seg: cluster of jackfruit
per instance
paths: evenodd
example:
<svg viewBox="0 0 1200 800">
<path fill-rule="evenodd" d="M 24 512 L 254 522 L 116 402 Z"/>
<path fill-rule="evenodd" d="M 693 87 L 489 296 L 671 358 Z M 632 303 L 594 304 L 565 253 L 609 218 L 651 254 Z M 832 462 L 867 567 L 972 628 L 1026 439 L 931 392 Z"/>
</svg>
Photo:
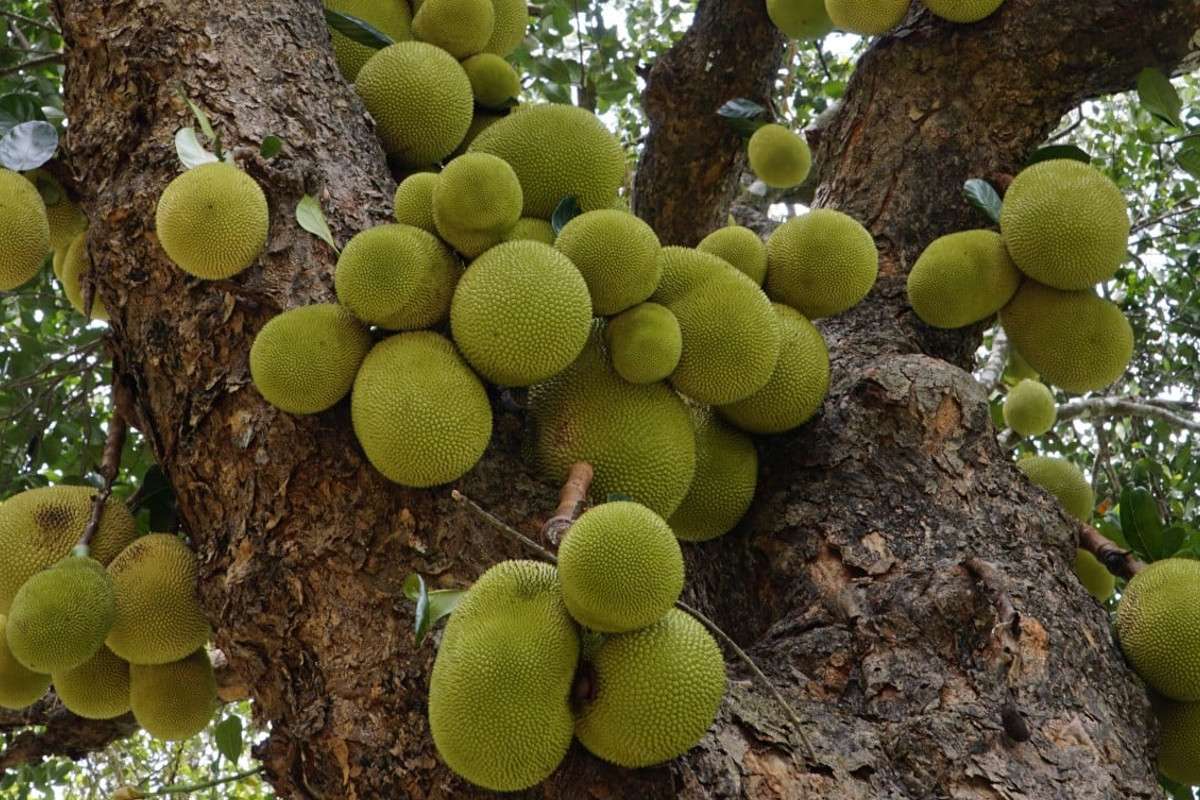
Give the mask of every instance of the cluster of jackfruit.
<svg viewBox="0 0 1200 800">
<path fill-rule="evenodd" d="M 557 567 L 533 561 L 505 561 L 490 568 L 469 590 L 452 614 L 436 657 L 430 683 L 429 722 L 435 744 L 446 765 L 474 784 L 496 791 L 517 791 L 541 782 L 559 765 L 574 736 L 594 755 L 623 767 L 638 768 L 672 759 L 692 748 L 712 725 L 725 690 L 723 655 L 709 633 L 691 616 L 674 608 L 685 582 L 682 552 L 669 524 L 647 507 L 623 500 L 594 507 L 573 523 L 560 547 Z"/>
<path fill-rule="evenodd" d="M 821 38 L 835 29 L 862 35 L 880 35 L 897 26 L 906 16 L 912 0 L 767 0 L 767 10 L 772 23 L 787 37 L 800 40 Z M 953 22 L 962 23 L 976 22 L 990 16 L 1002 5 L 1003 0 L 923 0 L 923 5 L 934 15 Z"/>
<path fill-rule="evenodd" d="M 88 487 L 62 486 L 28 490 L 7 499 L 0 507 L 0 706 L 20 709 L 38 700 L 51 685 L 65 708 L 90 720 L 115 718 L 129 712 L 149 734 L 164 740 L 189 738 L 206 726 L 216 708 L 216 686 L 212 666 L 204 648 L 211 632 L 196 597 L 197 564 L 185 542 L 168 533 L 137 536 L 135 522 L 123 505 L 110 501 L 104 506 L 96 532 L 86 549 L 75 546 L 92 514 L 93 492 Z"/>
</svg>

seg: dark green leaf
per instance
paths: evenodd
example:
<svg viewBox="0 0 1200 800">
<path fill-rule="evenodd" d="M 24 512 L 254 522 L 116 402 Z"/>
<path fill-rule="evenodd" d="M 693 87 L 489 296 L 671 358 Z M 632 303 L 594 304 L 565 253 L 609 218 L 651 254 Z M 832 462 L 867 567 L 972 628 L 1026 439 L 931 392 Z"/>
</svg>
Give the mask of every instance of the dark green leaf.
<svg viewBox="0 0 1200 800">
<path fill-rule="evenodd" d="M 567 196 L 562 199 L 553 212 L 551 219 L 551 225 L 556 235 L 575 217 L 581 214 L 582 210 L 574 196 Z"/>
<path fill-rule="evenodd" d="M 1086 151 L 1074 145 L 1054 145 L 1041 148 L 1033 153 L 1026 162 L 1027 166 L 1043 161 L 1062 159 L 1076 160 L 1085 163 L 1090 163 L 1091 157 Z"/>
<path fill-rule="evenodd" d="M 243 727 L 241 718 L 235 714 L 231 714 L 219 723 L 214 730 L 214 736 L 218 750 L 231 764 L 236 764 L 240 758 L 244 748 L 243 733 Z"/>
<path fill-rule="evenodd" d="M 976 178 L 968 180 L 964 183 L 964 194 L 970 203 L 985 214 L 994 223 L 999 223 L 1002 201 L 999 195 L 991 184 L 985 180 Z"/>
<path fill-rule="evenodd" d="M 301 227 L 327 243 L 335 252 L 339 252 L 325 217 L 318 201 L 310 195 L 304 195 L 298 204 L 295 213 L 296 220 Z"/>
<path fill-rule="evenodd" d="M 1147 68 L 1142 70 L 1137 79 L 1137 90 L 1142 107 L 1153 115 L 1176 127 L 1183 127 L 1180 112 L 1182 108 L 1182 102 L 1176 90 L 1164 73 L 1154 68 Z"/>
<path fill-rule="evenodd" d="M 283 141 L 279 136 L 269 135 L 262 142 L 260 148 L 260 154 L 263 158 L 270 159 L 276 156 L 281 150 L 283 146 Z"/>
<path fill-rule="evenodd" d="M 1200 139 L 1194 138 L 1186 140 L 1175 156 L 1175 159 L 1178 166 L 1191 175 L 1196 178 L 1200 178 Z"/>
<path fill-rule="evenodd" d="M 10 93 L 0 96 L 0 136 L 6 134 L 10 129 L 23 122 L 45 120 L 46 118 L 41 108 L 41 102 L 37 96 L 26 93 Z"/>
<path fill-rule="evenodd" d="M 1125 550 L 1130 550 L 1132 549 L 1125 537 L 1119 523 L 1115 517 L 1111 515 L 1107 515 L 1096 523 L 1097 530 L 1103 535 Z"/>
<path fill-rule="evenodd" d="M 185 168 L 190 169 L 201 164 L 217 162 L 219 160 L 214 154 L 203 147 L 198 140 L 193 128 L 186 127 L 178 130 L 175 137 L 175 144 L 178 157 Z"/>
<path fill-rule="evenodd" d="M 358 17 L 334 11 L 327 8 L 325 12 L 325 19 L 330 28 L 345 36 L 355 42 L 375 50 L 381 49 L 394 43 L 393 39 L 389 36 Z"/>
<path fill-rule="evenodd" d="M 0 140 L 0 165 L 15 171 L 25 171 L 38 168 L 53 157 L 58 145 L 58 133 L 54 126 L 44 121 L 37 120 L 20 123 L 8 130 Z"/>
<path fill-rule="evenodd" d="M 206 113 L 195 103 L 189 98 L 183 94 L 181 89 L 180 94 L 192 112 L 193 115 L 200 127 L 201 131 L 210 142 L 217 143 L 217 136 Z M 218 142 L 217 147 L 218 153 L 220 148 Z"/>
<path fill-rule="evenodd" d="M 1122 531 L 1132 550 L 1148 561 L 1157 560 L 1161 551 L 1162 539 L 1162 529 L 1155 500 L 1147 490 L 1141 487 L 1126 486 L 1121 493 L 1120 506 L 1120 515 Z"/>
<path fill-rule="evenodd" d="M 747 137 L 767 122 L 765 116 L 767 111 L 765 107 L 746 98 L 736 98 L 726 102 L 717 111 L 718 116 L 722 117 L 737 132 L 741 135 Z"/>
<path fill-rule="evenodd" d="M 1190 530 L 1185 525 L 1176 524 L 1168 527 L 1162 532 L 1162 541 L 1161 550 L 1163 558 L 1168 558 L 1177 554 L 1183 546 L 1189 536 Z"/>
</svg>

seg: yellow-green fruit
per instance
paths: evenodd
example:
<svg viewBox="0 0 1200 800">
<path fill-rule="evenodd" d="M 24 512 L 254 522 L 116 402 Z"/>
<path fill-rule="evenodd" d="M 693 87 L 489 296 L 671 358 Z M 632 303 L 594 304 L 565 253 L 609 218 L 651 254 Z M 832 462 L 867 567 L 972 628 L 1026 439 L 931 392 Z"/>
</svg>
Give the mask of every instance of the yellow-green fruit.
<svg viewBox="0 0 1200 800">
<path fill-rule="evenodd" d="M 34 170 L 24 176 L 38 188 L 44 202 L 49 229 L 50 249 L 57 251 L 66 249 L 80 232 L 86 229 L 88 222 L 81 210 L 70 200 L 60 183 L 49 173 L 43 170 Z"/>
<path fill-rule="evenodd" d="M 1120 378 L 1132 358 L 1134 345 L 1133 331 L 1128 321 L 1116 305 L 1090 291 L 1061 291 L 1027 280 L 1000 314 L 1000 320 L 1012 344 L 1046 382 L 1073 394 L 1102 389 Z"/>
<path fill-rule="evenodd" d="M 873 286 L 878 272 L 878 254 L 872 235 L 853 218 L 835 210 L 817 209 L 786 222 L 777 228 L 768 239 L 768 268 L 766 288 L 772 299 L 792 307 L 811 320 L 840 313 L 854 306 L 864 298 Z"/>
<path fill-rule="evenodd" d="M 534 561 L 504 561 L 490 568 L 473 584 L 451 615 L 431 673 L 428 710 L 431 733 L 440 756 L 450 768 L 470 782 L 495 791 L 517 791 L 541 782 L 557 768 L 571 743 L 573 724 L 570 696 L 580 649 L 579 635 L 563 603 L 555 567 Z"/>
<path fill-rule="evenodd" d="M 1087 164 L 1069 158 L 1040 162 L 1020 171 L 1005 194 L 1000 223 L 1004 242 L 1013 260 L 1022 272 L 1042 284 L 1065 290 L 1086 289 L 1111 277 L 1126 257 L 1130 223 L 1126 202 L 1119 188 L 1105 175 Z"/>
<path fill-rule="evenodd" d="M 371 345 L 371 334 L 346 308 L 333 302 L 289 309 L 268 321 L 256 336 L 249 355 L 249 362 L 252 379 L 259 392 L 273 406 L 292 414 L 312 414 L 329 409 L 349 393 L 359 366 Z M 196 647 L 192 646 L 173 658 L 180 658 Z"/>
<path fill-rule="evenodd" d="M 53 682 L 56 694 L 66 708 L 78 716 L 90 719 L 112 719 L 130 711 L 130 687 L 129 664 L 115 654 L 107 647 L 101 647 L 97 653 L 87 661 L 72 669 L 54 673 Z"/>
<path fill-rule="evenodd" d="M 490 53 L 480 53 L 463 61 L 463 67 L 471 83 L 473 93 L 477 104 L 486 108 L 505 108 L 518 97 L 521 88 L 519 77 L 513 67 L 500 56 Z"/>
<path fill-rule="evenodd" d="M 984 19 L 993 13 L 1003 4 L 1004 0 L 924 0 L 925 6 L 935 15 L 950 21 L 961 23 L 971 23 Z"/>
<path fill-rule="evenodd" d="M 523 42 L 528 24 L 528 6 L 525 0 L 492 0 L 494 15 L 494 25 L 492 34 L 483 51 L 505 57 L 512 53 Z"/>
<path fill-rule="evenodd" d="M 473 99 L 470 82 L 458 61 L 441 48 L 423 42 L 400 42 L 377 51 L 357 75 L 355 86 L 366 108 L 376 122 L 376 131 L 388 154 L 409 166 L 423 166 L 440 161 L 455 150 L 466 134 L 473 116 Z"/>
<path fill-rule="evenodd" d="M 412 20 L 407 0 L 324 0 L 325 8 L 359 18 L 389 36 L 396 42 L 412 39 Z M 372 48 L 355 42 L 344 35 L 331 29 L 330 33 L 335 57 L 339 69 L 347 81 L 354 81 L 361 68 L 376 51 Z"/>
<path fill-rule="evenodd" d="M 664 384 L 633 385 L 624 380 L 611 368 L 601 335 L 597 330 L 577 360 L 566 370 L 545 383 L 531 387 L 529 394 L 530 447 L 534 462 L 547 480 L 561 485 L 573 463 L 584 460 L 594 467 L 593 495 L 601 498 L 617 492 L 647 506 L 665 518 L 675 511 L 686 494 L 696 468 L 694 439 L 686 406 L 678 396 Z"/>
<path fill-rule="evenodd" d="M 1200 703 L 1174 703 L 1167 701 L 1161 701 L 1154 704 L 1160 730 L 1158 765 L 1160 772 L 1169 779 L 1188 786 L 1200 784 Z"/>
<path fill-rule="evenodd" d="M 29 578 L 16 593 L 8 611 L 5 633 L 13 656 L 30 670 L 45 674 L 71 669 L 90 659 L 102 646 L 115 618 L 115 604 L 112 580 L 100 563 L 90 558 L 71 556 Z"/>
<path fill-rule="evenodd" d="M 92 512 L 95 489 L 84 486 L 57 486 L 31 489 L 8 498 L 0 507 L 0 584 L 0 613 L 7 614 L 16 592 L 29 578 L 68 556 L 84 531 Z M 91 556 L 102 564 L 110 563 L 137 535 L 135 521 L 123 503 L 111 500 L 105 504 L 97 530 L 90 544 Z"/>
<path fill-rule="evenodd" d="M 999 234 L 985 230 L 971 230 L 950 234 L 937 239 L 927 246 L 915 263 L 907 279 L 908 299 L 915 312 L 925 323 L 938 328 L 956 328 L 963 327 L 990 317 L 1008 303 L 1021 284 L 1021 274 L 1009 257 Z"/>
<path fill-rule="evenodd" d="M 6 618 L 0 614 L 0 707 L 11 709 L 19 709 L 27 707 L 42 697 L 49 687 L 51 679 L 49 675 L 31 671 L 14 658 L 9 648 L 5 634 Z"/>
<path fill-rule="evenodd" d="M 604 330 L 614 369 L 624 380 L 637 384 L 649 384 L 667 379 L 678 365 L 682 351 L 682 335 L 678 321 L 668 308 L 655 303 L 646 302 L 626 310 L 608 322 Z"/>
<path fill-rule="evenodd" d="M 441 48 L 457 59 L 464 59 L 482 51 L 492 36 L 495 21 L 492 0 L 423 0 L 413 19 L 412 27 L 414 38 Z"/>
<path fill-rule="evenodd" d="M 696 249 L 713 254 L 724 260 L 749 277 L 758 285 L 762 286 L 767 270 L 767 251 L 765 243 L 753 230 L 742 226 L 730 225 L 712 232 L 699 243 Z"/>
<path fill-rule="evenodd" d="M 638 768 L 660 763 L 682 755 L 701 740 L 715 718 L 725 690 L 724 660 L 716 643 L 700 623 L 683 612 L 673 608 L 655 624 L 637 631 L 605 637 L 591 662 L 595 672 L 595 695 L 577 719 L 575 732 L 581 743 L 594 755 L 623 767 Z"/>
<path fill-rule="evenodd" d="M 1173 700 L 1192 702 L 1200 700 L 1200 561 L 1181 558 L 1168 558 L 1151 564 L 1131 579 L 1124 589 L 1118 608 L 1116 627 L 1123 651 L 1139 675 L 1153 688 Z"/>
<path fill-rule="evenodd" d="M 107 647 L 127 662 L 140 664 L 159 664 L 179 660 L 203 646 L 210 636 L 210 629 L 197 598 L 197 564 L 195 555 L 179 537 L 168 534 L 149 534 L 134 541 L 114 559 L 107 569 L 113 581 L 116 610 L 115 620 L 106 640 Z"/>
<path fill-rule="evenodd" d="M 656 290 L 661 274 L 661 266 L 657 258 L 661 247 L 658 237 L 649 225 L 634 215 L 614 209 L 601 209 L 578 215 L 561 228 L 554 246 L 569 258 L 583 276 L 589 290 L 594 313 L 600 317 L 616 314 L 645 300 Z"/>
<path fill-rule="evenodd" d="M 655 512 L 635 502 L 611 502 L 589 509 L 570 527 L 558 550 L 558 570 L 564 601 L 572 617 L 587 628 L 606 633 L 623 633 L 653 624 L 672 608 L 683 588 L 684 568 L 682 553 L 671 527 Z"/>
<path fill-rule="evenodd" d="M 452 160 L 439 175 L 432 197 L 434 219 L 438 234 L 460 253 L 469 258 L 475 258 L 502 240 L 521 217 L 522 197 L 520 182 L 507 162 L 489 154 L 468 152 Z"/>
<path fill-rule="evenodd" d="M 1003 415 L 1006 425 L 1022 436 L 1039 436 L 1050 430 L 1054 425 L 1057 418 L 1057 408 L 1053 395 L 1046 386 L 1035 380 L 1025 380 L 1021 381 L 1008 392 L 1003 407 Z"/>
<path fill-rule="evenodd" d="M 60 249 L 54 251 L 52 258 L 52 269 L 55 276 L 61 283 L 62 279 L 62 265 L 69 248 L 69 244 L 67 248 Z"/>
<path fill-rule="evenodd" d="M 253 264 L 265 246 L 269 224 L 268 204 L 261 187 L 246 173 L 226 163 L 216 162 L 191 168 L 171 181 L 160 196 L 156 213 L 156 229 L 159 240 L 168 257 L 185 272 L 200 278 L 212 280 L 229 278 Z"/>
<path fill-rule="evenodd" d="M 398 223 L 418 228 L 432 234 L 437 233 L 433 215 L 432 203 L 433 191 L 439 174 L 431 172 L 417 172 L 410 175 L 398 184 L 394 197 L 394 217 Z"/>
<path fill-rule="evenodd" d="M 505 117 L 480 132 L 470 147 L 471 151 L 491 153 L 508 162 L 516 173 L 522 186 L 524 201 L 523 215 L 549 219 L 562 200 L 569 196 L 575 197 L 583 211 L 606 208 L 611 205 L 625 177 L 625 155 L 620 143 L 596 116 L 585 109 L 569 105 L 548 104 L 529 107 Z"/>
<path fill-rule="evenodd" d="M 456 156 L 466 153 L 476 137 L 484 130 L 507 115 L 500 113 L 493 113 L 477 108 L 467 132 L 462 141 L 451 155 Z"/>
<path fill-rule="evenodd" d="M 665 305 L 675 302 L 709 279 L 726 274 L 730 266 L 729 262 L 710 253 L 694 249 L 676 246 L 665 246 L 660 251 L 661 277 L 654 295 L 655 301 Z"/>
<path fill-rule="evenodd" d="M 1115 577 L 1108 570 L 1096 557 L 1086 550 L 1079 548 L 1077 552 L 1074 564 L 1074 570 L 1080 582 L 1095 599 L 1102 603 L 1106 601 L 1113 595 L 1115 588 Z"/>
<path fill-rule="evenodd" d="M 805 180 L 811 168 L 811 152 L 805 139 L 783 126 L 776 124 L 765 124 L 754 132 L 748 143 L 748 155 L 750 166 L 755 175 L 769 187 L 782 189 L 797 186 Z"/>
<path fill-rule="evenodd" d="M 555 242 L 556 236 L 553 227 L 549 221 L 531 217 L 522 217 L 505 237 L 505 241 L 530 240 L 553 246 Z"/>
<path fill-rule="evenodd" d="M 451 307 L 451 326 L 454 339 L 469 363 L 486 379 L 499 385 L 519 387 L 546 380 L 571 364 L 585 346 L 591 325 L 591 304 L 584 279 L 566 257 L 548 245 L 527 240 L 501 243 L 472 262 L 455 289 Z"/>
<path fill-rule="evenodd" d="M 1008 359 L 1006 364 L 1005 377 L 1016 382 L 1027 379 L 1032 380 L 1037 380 L 1040 376 L 1025 360 L 1015 349 L 1010 348 Z"/>
<path fill-rule="evenodd" d="M 703 541 L 718 537 L 733 529 L 750 507 L 756 489 L 758 460 L 754 444 L 747 436 L 725 424 L 708 407 L 693 407 L 691 411 L 696 441 L 696 470 L 689 492 L 668 522 L 680 540 Z"/>
<path fill-rule="evenodd" d="M 1046 490 L 1056 497 L 1067 513 L 1085 522 L 1091 518 L 1094 505 L 1094 495 L 1090 484 L 1079 469 L 1073 464 L 1065 459 L 1045 456 L 1030 456 L 1019 461 L 1016 466 L 1035 484 Z"/>
<path fill-rule="evenodd" d="M 160 665 L 130 665 L 130 705 L 136 721 L 152 736 L 160 740 L 175 741 L 190 738 L 207 726 L 217 707 L 217 690 L 215 677 L 209 657 L 202 648 L 182 660 Z"/>
<path fill-rule="evenodd" d="M 461 270 L 453 254 L 432 234 L 419 228 L 400 224 L 385 224 L 355 234 L 339 256 L 334 278 L 338 301 L 362 321 L 393 330 L 404 330 L 430 327 L 444 321 L 448 315 L 452 295 Z"/>
<path fill-rule="evenodd" d="M 824 0 L 767 0 L 767 13 L 773 24 L 786 36 L 793 39 L 816 39 L 824 36 L 832 31 L 833 24 L 826 10 Z"/>
<path fill-rule="evenodd" d="M 434 332 L 415 332 L 393 336 L 375 345 L 366 357 L 355 380 L 351 401 L 352 424 L 357 438 L 371 464 L 388 479 L 406 486 L 427 487 L 455 480 L 471 469 L 483 454 L 491 435 L 492 416 L 486 390 L 449 341 Z"/>
<path fill-rule="evenodd" d="M 45 205 L 35 186 L 18 173 L 0 167 L 0 290 L 9 291 L 21 286 L 36 275 L 50 249 L 50 232 Z"/>
<path fill-rule="evenodd" d="M 885 33 L 895 27 L 904 19 L 910 4 L 910 0 L 825 0 L 826 10 L 833 24 L 841 30 L 862 35 L 877 35 Z"/>
<path fill-rule="evenodd" d="M 64 293 L 72 307 L 81 314 L 85 313 L 82 291 L 81 280 L 84 271 L 89 269 L 90 263 L 87 256 L 87 239 L 86 232 L 81 232 L 75 238 L 66 251 L 61 264 L 59 277 Z M 93 289 L 91 313 L 91 319 L 106 321 L 109 317 L 103 302 Z"/>
</svg>

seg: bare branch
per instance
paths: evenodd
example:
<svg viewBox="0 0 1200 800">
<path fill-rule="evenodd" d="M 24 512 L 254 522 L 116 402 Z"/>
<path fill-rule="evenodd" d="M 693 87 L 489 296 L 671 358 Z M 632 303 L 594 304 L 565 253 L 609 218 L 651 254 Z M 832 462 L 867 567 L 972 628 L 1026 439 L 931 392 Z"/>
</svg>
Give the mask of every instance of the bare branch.
<svg viewBox="0 0 1200 800">
<path fill-rule="evenodd" d="M 57 63 L 61 63 L 63 59 L 62 53 L 53 53 L 42 57 L 31 59 L 26 61 L 0 70 L 0 77 L 18 73 L 24 70 L 46 65 Z"/>
<path fill-rule="evenodd" d="M 1133 226 L 1132 232 L 1138 232 L 1163 222 L 1169 219 L 1189 213 L 1193 212 L 1200 211 L 1200 202 L 1191 204 L 1179 206 L 1159 214 L 1140 221 Z"/>
<path fill-rule="evenodd" d="M 22 23 L 27 24 L 53 34 L 61 36 L 61 32 L 57 28 L 52 25 L 23 15 L 18 13 L 6 10 L 0 10 L 0 16 L 6 17 Z"/>
<path fill-rule="evenodd" d="M 1094 396 L 1072 400 L 1059 406 L 1058 419 L 1062 421 L 1078 418 L 1093 418 L 1123 416 L 1148 417 L 1166 422 L 1173 426 L 1200 432 L 1200 421 L 1182 416 L 1170 410 L 1165 406 L 1174 402 L 1169 400 L 1146 400 L 1141 398 L 1118 396 Z"/>
<path fill-rule="evenodd" d="M 975 376 L 977 381 L 982 384 L 989 393 L 998 387 L 1002 379 L 1010 348 L 1010 344 L 1006 333 L 1001 327 L 997 327 L 993 339 L 991 351 L 983 367 Z"/>
<path fill-rule="evenodd" d="M 49 694 L 33 705 L 20 711 L 0 710 L 0 731 L 16 732 L 0 753 L 0 772 L 20 765 L 37 763 L 48 757 L 57 756 L 79 759 L 106 747 L 112 742 L 132 734 L 138 728 L 132 716 L 128 714 L 113 720 L 87 720 L 76 716 L 65 709 L 53 694 Z"/>
<path fill-rule="evenodd" d="M 1078 546 L 1092 554 L 1112 574 L 1128 580 L 1145 568 L 1145 564 L 1127 551 L 1123 550 L 1093 527 L 1085 523 L 1080 523 Z"/>
<path fill-rule="evenodd" d="M 119 471 L 121 457 L 128 430 L 127 418 L 130 401 L 128 388 L 117 376 L 114 369 L 113 397 L 114 409 L 110 419 L 99 472 L 103 480 L 103 486 L 94 497 L 91 515 L 78 542 L 78 547 L 86 548 L 98 529 L 104 507 L 111 495 L 113 484 Z"/>
</svg>

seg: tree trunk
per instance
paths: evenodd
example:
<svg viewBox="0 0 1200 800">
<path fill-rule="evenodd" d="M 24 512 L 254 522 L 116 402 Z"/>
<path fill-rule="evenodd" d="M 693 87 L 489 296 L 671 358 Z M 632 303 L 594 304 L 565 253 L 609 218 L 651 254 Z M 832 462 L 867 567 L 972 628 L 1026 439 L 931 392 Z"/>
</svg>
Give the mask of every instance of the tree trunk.
<svg viewBox="0 0 1200 800">
<path fill-rule="evenodd" d="M 996 445 L 984 390 L 966 373 L 979 331 L 936 333 L 918 324 L 904 302 L 903 275 L 920 248 L 938 234 L 983 223 L 960 197 L 964 178 L 1012 173 L 1066 111 L 1083 98 L 1129 86 L 1140 67 L 1179 63 L 1200 23 L 1200 8 L 1189 0 L 1009 0 L 995 17 L 975 26 L 953 26 L 914 10 L 902 29 L 879 40 L 864 57 L 838 112 L 812 136 L 820 172 L 818 200 L 862 219 L 881 244 L 881 278 L 867 303 L 822 325 L 833 354 L 834 382 L 822 416 L 793 435 L 764 439 L 759 500 L 737 533 L 688 549 L 689 598 L 739 638 L 801 713 L 812 756 L 777 704 L 732 660 L 730 691 L 713 731 L 685 759 L 636 772 L 609 767 L 575 746 L 560 771 L 527 797 L 716 798 L 1157 798 L 1147 697 L 1114 645 L 1105 615 L 1071 576 L 1075 529 L 1048 496 L 1024 483 Z M 465 586 L 496 560 L 524 554 L 455 504 L 448 488 L 403 491 L 367 466 L 351 432 L 346 404 L 317 417 L 293 417 L 266 406 L 250 383 L 246 358 L 254 333 L 285 308 L 332 299 L 333 251 L 295 225 L 292 209 L 305 192 L 319 197 L 339 241 L 389 217 L 392 183 L 362 107 L 334 67 L 318 0 L 115 0 L 55 0 L 67 44 L 68 158 L 91 225 L 88 240 L 97 289 L 108 309 L 117 371 L 138 397 L 139 425 L 170 479 L 202 563 L 202 596 L 221 648 L 273 730 L 259 753 L 280 796 L 302 798 L 482 797 L 438 763 L 424 717 L 433 642 L 416 647 L 400 583 L 415 570 L 446 586 Z M 646 96 L 652 127 L 637 184 L 637 207 L 669 242 L 693 242 L 722 217 L 742 163 L 739 143 L 713 115 L 721 101 L 742 94 L 765 100 L 779 61 L 780 39 L 765 23 L 761 0 L 701 0 L 693 30 L 653 69 Z M 229 281 L 197 282 L 170 264 L 154 240 L 156 197 L 178 170 L 172 134 L 192 121 L 177 89 L 202 106 L 269 196 L 272 220 L 267 253 L 257 266 Z M 519 459 L 520 416 L 497 401 L 496 437 L 483 462 L 455 486 L 530 534 L 553 512 L 556 488 L 539 482 Z M 256 147 L 270 133 L 286 140 L 283 156 L 264 163 Z M 1017 621 L 1000 627 L 1007 597 Z M 996 571 L 965 566 L 974 556 Z"/>
</svg>

